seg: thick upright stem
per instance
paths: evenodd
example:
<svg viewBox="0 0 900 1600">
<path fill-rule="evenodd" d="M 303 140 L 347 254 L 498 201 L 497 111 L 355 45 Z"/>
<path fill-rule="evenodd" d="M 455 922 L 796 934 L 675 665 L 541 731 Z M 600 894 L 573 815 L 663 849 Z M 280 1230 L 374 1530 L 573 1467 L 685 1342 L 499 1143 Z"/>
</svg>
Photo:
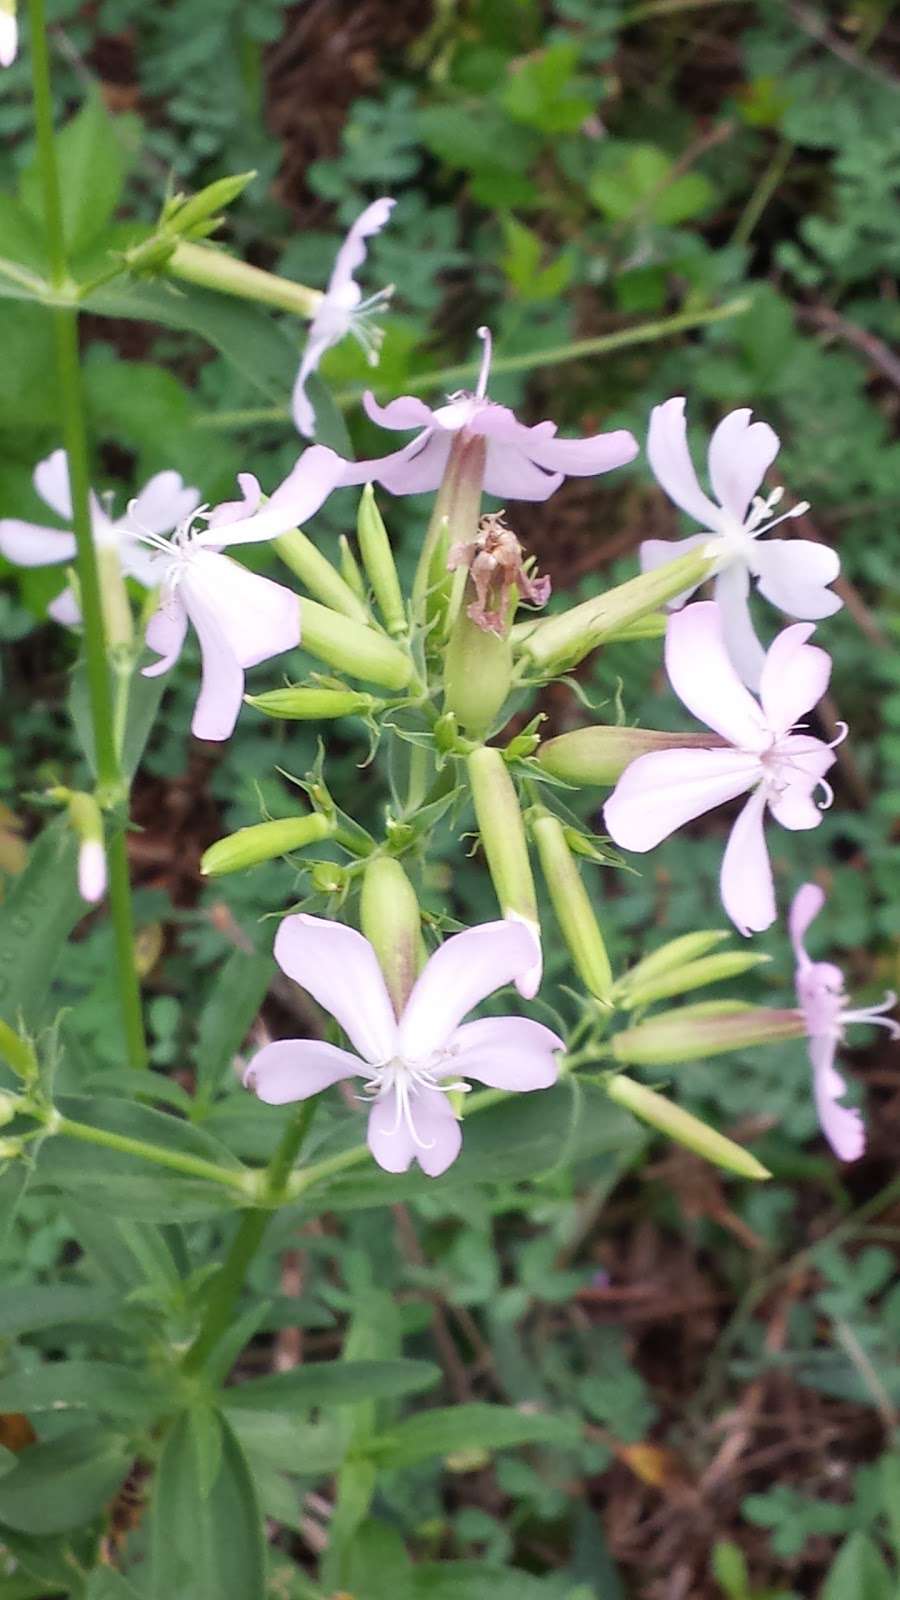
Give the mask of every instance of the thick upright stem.
<svg viewBox="0 0 900 1600">
<path fill-rule="evenodd" d="M 269 1209 L 258 1207 L 244 1214 L 209 1296 L 205 1317 L 199 1333 L 186 1354 L 183 1365 L 185 1372 L 197 1372 L 202 1368 L 227 1327 L 250 1265 L 263 1238 L 270 1215 Z M 303 1103 L 286 1130 L 270 1162 L 262 1188 L 261 1201 L 275 1203 L 284 1197 L 285 1186 L 312 1120 L 317 1102 L 313 1099 Z"/>
<path fill-rule="evenodd" d="M 98 777 L 98 800 L 109 810 L 121 808 L 126 799 L 115 746 L 113 705 L 97 561 L 92 532 L 87 441 L 79 360 L 77 311 L 61 304 L 50 311 L 54 327 L 63 440 L 68 460 L 89 699 Z M 48 249 L 54 287 L 63 291 L 67 283 L 66 248 L 54 138 L 53 113 L 44 0 L 29 0 L 33 97 Z M 148 1064 L 134 954 L 133 925 L 124 833 L 116 830 L 108 850 L 110 901 L 115 937 L 119 993 L 129 1062 L 137 1068 Z"/>
</svg>

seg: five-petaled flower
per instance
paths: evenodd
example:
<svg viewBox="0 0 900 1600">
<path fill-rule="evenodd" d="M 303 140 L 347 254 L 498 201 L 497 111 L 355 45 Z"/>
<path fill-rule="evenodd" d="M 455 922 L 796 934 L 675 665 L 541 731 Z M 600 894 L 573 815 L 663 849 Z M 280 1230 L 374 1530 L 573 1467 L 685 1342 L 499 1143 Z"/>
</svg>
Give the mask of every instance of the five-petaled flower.
<svg viewBox="0 0 900 1600">
<path fill-rule="evenodd" d="M 556 1056 L 564 1041 L 542 1024 L 516 1016 L 463 1022 L 468 1012 L 487 996 L 525 972 L 535 961 L 534 937 L 522 923 L 499 920 L 450 936 L 430 958 L 397 1019 L 372 944 L 353 928 L 304 914 L 286 917 L 275 940 L 275 955 L 280 967 L 336 1019 L 357 1054 L 317 1040 L 286 1040 L 265 1046 L 250 1063 L 244 1079 L 267 1104 L 282 1104 L 304 1099 L 343 1079 L 363 1077 L 363 1097 L 370 1102 L 367 1142 L 376 1162 L 390 1172 L 405 1172 L 415 1159 L 429 1176 L 439 1176 L 454 1162 L 461 1147 L 461 1129 L 448 1094 L 467 1089 L 469 1078 L 503 1090 L 528 1091 L 551 1087 L 558 1075 Z"/>
<path fill-rule="evenodd" d="M 753 629 L 748 600 L 751 576 L 761 594 L 788 615 L 802 620 L 820 620 L 841 609 L 842 601 L 827 587 L 840 573 L 840 560 L 833 550 L 809 540 L 760 540 L 760 536 L 781 522 L 801 515 L 809 508 L 805 501 L 776 517 L 771 516 L 783 493 L 777 488 L 764 500 L 758 493 L 765 474 L 780 449 L 778 435 L 764 422 L 752 422 L 750 409 L 738 409 L 725 416 L 711 435 L 708 454 L 708 471 L 716 502 L 701 489 L 687 446 L 684 397 L 674 397 L 652 411 L 646 451 L 655 477 L 672 500 L 710 532 L 679 541 L 647 540 L 640 550 L 642 569 L 647 571 L 705 544 L 718 557 L 714 594 L 722 609 L 729 654 L 745 683 L 758 690 L 765 653 Z M 679 607 L 695 591 L 689 590 L 672 604 Z"/>
<path fill-rule="evenodd" d="M 391 430 L 422 429 L 408 445 L 384 457 L 348 464 L 342 483 L 355 484 L 376 480 L 394 494 L 426 493 L 439 487 L 455 440 L 462 438 L 481 439 L 485 449 L 483 487 L 486 492 L 502 499 L 542 501 L 551 496 L 567 476 L 590 476 L 609 471 L 634 459 L 638 446 L 631 433 L 623 430 L 576 440 L 556 438 L 557 424 L 546 420 L 530 428 L 519 422 L 511 410 L 491 401 L 486 394 L 491 357 L 491 335 L 485 327 L 477 330 L 485 347 L 476 391 L 453 394 L 445 405 L 433 409 L 414 396 L 400 396 L 382 408 L 368 391 L 363 402 L 370 419 Z"/>
<path fill-rule="evenodd" d="M 821 786 L 828 804 L 832 794 L 823 777 L 835 760 L 832 746 L 797 729 L 798 719 L 817 703 L 827 688 L 832 661 L 825 651 L 806 643 L 814 630 L 810 624 L 793 624 L 778 635 L 766 655 L 761 677 L 759 704 L 739 679 L 726 650 L 721 613 L 715 602 L 700 602 L 670 617 L 665 646 L 666 669 L 673 689 L 689 710 L 720 737 L 718 747 L 662 750 L 641 756 L 626 769 L 605 807 L 605 823 L 614 841 L 625 849 L 645 852 L 690 820 L 750 790 L 750 796 L 735 822 L 723 857 L 720 886 L 724 908 L 743 934 L 768 928 L 776 917 L 774 886 L 763 828 L 766 809 L 785 828 L 802 831 L 817 826 L 822 818 L 812 795 Z"/>
<path fill-rule="evenodd" d="M 889 991 L 882 1002 L 867 1008 L 847 1009 L 843 972 L 830 962 L 812 962 L 805 948 L 805 935 L 824 904 L 825 894 L 816 884 L 806 883 L 796 893 L 789 913 L 789 929 L 797 964 L 795 981 L 798 999 L 807 1027 L 815 1103 L 820 1126 L 834 1153 L 845 1162 L 858 1159 L 865 1147 L 864 1123 L 858 1109 L 841 1104 L 847 1085 L 833 1064 L 838 1046 L 842 1041 L 847 1023 L 869 1023 L 885 1027 L 894 1039 L 900 1038 L 900 1024 L 884 1015 L 897 1004 L 897 996 Z"/>
<path fill-rule="evenodd" d="M 239 476 L 243 499 L 188 518 L 168 540 L 143 530 L 138 535 L 154 552 L 154 581 L 162 586 L 159 606 L 147 625 L 146 643 L 163 658 L 143 670 L 147 677 L 167 672 L 181 654 L 189 619 L 198 635 L 202 656 L 202 683 L 192 722 L 194 735 L 211 740 L 226 740 L 233 731 L 244 694 L 244 670 L 297 645 L 300 639 L 300 609 L 297 596 L 285 587 L 251 571 L 220 553 L 222 546 L 266 541 L 286 532 L 318 509 L 338 480 L 343 463 L 332 451 L 316 445 L 304 453 L 291 473 L 260 511 L 261 492 L 257 480 L 248 473 Z M 194 527 L 197 519 L 206 523 L 205 528 Z"/>
<path fill-rule="evenodd" d="M 389 198 L 381 198 L 372 203 L 354 222 L 338 252 L 327 288 L 312 320 L 293 391 L 292 408 L 295 425 L 303 436 L 312 437 L 315 430 L 315 411 L 307 393 L 308 379 L 316 370 L 325 351 L 351 333 L 363 349 L 371 366 L 377 364 L 382 336 L 381 330 L 370 321 L 384 306 L 394 291 L 391 285 L 364 299 L 353 275 L 365 260 L 367 239 L 380 232 L 387 222 L 396 202 Z"/>
<path fill-rule="evenodd" d="M 123 571 L 147 587 L 153 587 L 160 580 L 151 554 L 135 528 L 160 537 L 170 533 L 197 508 L 201 496 L 195 488 L 185 485 L 177 471 L 163 471 L 153 476 L 129 506 L 128 516 L 115 520 L 109 514 L 109 496 L 89 495 L 93 538 L 98 548 L 115 548 Z M 76 554 L 75 534 L 18 519 L 0 519 L 0 553 L 19 566 L 39 566 L 73 562 Z M 60 448 L 38 464 L 32 477 L 37 494 L 61 520 L 71 522 L 73 514 L 66 452 Z M 74 592 L 67 587 L 47 608 L 56 621 L 74 626 L 81 618 Z"/>
</svg>

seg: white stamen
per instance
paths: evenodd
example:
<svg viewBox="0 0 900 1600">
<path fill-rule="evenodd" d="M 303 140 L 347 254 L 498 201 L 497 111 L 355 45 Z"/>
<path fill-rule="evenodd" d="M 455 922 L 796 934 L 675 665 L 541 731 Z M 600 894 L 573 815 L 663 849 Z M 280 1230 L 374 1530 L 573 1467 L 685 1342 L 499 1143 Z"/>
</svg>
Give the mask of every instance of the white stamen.
<svg viewBox="0 0 900 1600">
<path fill-rule="evenodd" d="M 482 341 L 484 347 L 477 386 L 475 392 L 475 398 L 481 400 L 485 399 L 492 357 L 492 337 L 489 329 L 485 325 L 477 328 L 477 335 Z"/>
<path fill-rule="evenodd" d="M 430 1092 L 445 1093 L 470 1091 L 470 1085 L 461 1081 L 441 1081 L 437 1074 L 443 1062 L 447 1060 L 451 1052 L 440 1051 L 426 1062 L 412 1061 L 396 1058 L 374 1066 L 368 1080 L 364 1082 L 361 1099 L 380 1100 L 393 1093 L 395 1097 L 396 1113 L 393 1127 L 385 1132 L 393 1137 L 403 1126 L 418 1149 L 432 1149 L 435 1141 L 427 1142 L 420 1138 L 415 1127 L 413 1102 L 416 1096 Z"/>
</svg>

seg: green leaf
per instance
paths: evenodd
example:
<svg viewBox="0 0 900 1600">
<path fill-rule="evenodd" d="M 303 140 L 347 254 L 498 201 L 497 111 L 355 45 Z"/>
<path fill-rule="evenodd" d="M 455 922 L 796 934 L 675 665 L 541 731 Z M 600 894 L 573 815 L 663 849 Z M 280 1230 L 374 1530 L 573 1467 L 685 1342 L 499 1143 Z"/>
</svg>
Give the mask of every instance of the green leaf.
<svg viewBox="0 0 900 1600">
<path fill-rule="evenodd" d="M 131 1463 L 132 1453 L 126 1441 L 95 1426 L 86 1426 L 30 1446 L 19 1454 L 16 1469 L 0 1480 L 0 1521 L 19 1531 L 39 1535 L 59 1533 L 82 1525 L 96 1518 L 116 1492 Z"/>
<path fill-rule="evenodd" d="M 674 163 L 664 151 L 655 145 L 641 144 L 627 147 L 620 142 L 611 148 L 589 183 L 589 194 L 595 205 L 611 221 L 622 222 L 642 214 L 660 225 L 675 225 L 707 211 L 715 199 L 715 191 L 709 181 L 699 173 L 692 172 L 673 177 Z"/>
<path fill-rule="evenodd" d="M 510 117 L 545 134 L 574 133 L 592 113 L 594 102 L 575 80 L 579 57 L 578 47 L 572 40 L 561 40 L 512 65 L 509 78 L 500 96 L 501 104 Z"/>
<path fill-rule="evenodd" d="M 867 1534 L 857 1531 L 850 1535 L 841 1548 L 830 1570 L 819 1600 L 874 1600 L 894 1600 L 896 1593 L 895 1585 L 888 1568 L 876 1545 Z"/>
<path fill-rule="evenodd" d="M 76 256 L 105 230 L 119 202 L 127 170 L 138 145 L 140 121 L 132 116 L 110 118 L 98 90 L 91 93 L 80 110 L 59 132 L 56 139 L 56 152 L 59 171 L 63 229 L 68 256 Z M 23 205 L 34 218 L 42 223 L 44 212 L 43 194 L 39 169 L 35 164 L 21 176 L 20 190 Z"/>
<path fill-rule="evenodd" d="M 26 207 L 9 194 L 0 194 L 0 257 L 22 266 L 37 275 L 45 275 L 47 268 L 46 251 L 42 229 Z"/>
<path fill-rule="evenodd" d="M 38 837 L 30 851 L 26 868 L 15 880 L 0 909 L 0 1016 L 15 1027 L 21 1015 L 29 1028 L 37 1025 L 67 938 L 85 908 L 76 888 L 78 843 L 65 817 L 58 817 Z"/>
<path fill-rule="evenodd" d="M 211 1461 L 189 1414 L 179 1419 L 165 1443 L 157 1471 L 151 1513 L 149 1595 L 151 1600 L 248 1600 L 265 1594 L 265 1553 L 261 1519 L 252 1480 L 242 1449 L 224 1417 L 214 1417 L 221 1436 L 218 1467 L 210 1483 Z"/>
<path fill-rule="evenodd" d="M 257 307 L 185 284 L 115 282 L 99 290 L 85 299 L 84 308 L 104 316 L 150 322 L 196 334 L 214 347 L 268 399 L 285 404 L 285 428 L 290 426 L 287 406 L 299 357 L 299 343 L 268 314 Z"/>
<path fill-rule="evenodd" d="M 273 976 L 274 966 L 272 957 L 233 951 L 221 968 L 211 993 L 201 1013 L 196 1054 L 196 1096 L 199 1101 L 211 1101 L 224 1076 L 228 1072 L 259 1010 Z"/>
<path fill-rule="evenodd" d="M 91 1573 L 84 1591 L 83 1600 L 142 1600 L 139 1592 L 116 1570 L 108 1566 L 101 1566 Z M 0 1600 L 5 1600 L 5 1596 L 0 1590 Z"/>
<path fill-rule="evenodd" d="M 49 1285 L 17 1285 L 0 1305 L 0 1337 L 9 1338 L 49 1328 L 54 1328 L 72 1323 L 104 1322 L 113 1316 L 119 1303 L 119 1296 L 106 1290 L 82 1285 L 53 1284 Z"/>
<path fill-rule="evenodd" d="M 250 1380 L 224 1392 L 220 1399 L 225 1408 L 263 1411 L 304 1410 L 321 1406 L 355 1404 L 362 1401 L 397 1397 L 421 1391 L 434 1385 L 440 1377 L 438 1369 L 429 1362 L 414 1360 L 393 1360 L 389 1361 L 334 1361 L 313 1363 L 284 1372 Z"/>
<path fill-rule="evenodd" d="M 46 1362 L 39 1366 L 9 1374 L 0 1380 L 0 1412 L 38 1412 L 76 1409 L 93 1410 L 125 1417 L 150 1415 L 165 1408 L 166 1389 L 140 1372 L 123 1364 L 102 1361 L 72 1360 Z"/>
<path fill-rule="evenodd" d="M 528 1413 L 497 1405 L 474 1403 L 450 1408 L 429 1410 L 404 1419 L 388 1434 L 375 1442 L 374 1447 L 380 1465 L 393 1468 L 409 1466 L 434 1456 L 444 1456 L 476 1450 L 493 1450 L 531 1443 L 573 1447 L 578 1441 L 581 1433 L 577 1423 L 566 1419 L 538 1413 Z"/>
<path fill-rule="evenodd" d="M 343 1460 L 346 1444 L 346 1431 L 342 1421 L 333 1416 L 313 1424 L 300 1423 L 295 1415 L 272 1411 L 244 1411 L 234 1407 L 229 1420 L 252 1462 L 260 1461 L 283 1472 L 316 1478 L 336 1471 Z"/>
<path fill-rule="evenodd" d="M 165 687 L 164 678 L 147 678 L 136 669 L 129 680 L 122 754 L 123 775 L 129 783 L 135 774 L 151 731 Z M 85 664 L 80 660 L 72 676 L 69 697 L 69 710 L 81 747 L 92 771 L 96 777 L 95 745 Z M 152 658 L 148 651 L 144 662 L 149 662 Z"/>
</svg>

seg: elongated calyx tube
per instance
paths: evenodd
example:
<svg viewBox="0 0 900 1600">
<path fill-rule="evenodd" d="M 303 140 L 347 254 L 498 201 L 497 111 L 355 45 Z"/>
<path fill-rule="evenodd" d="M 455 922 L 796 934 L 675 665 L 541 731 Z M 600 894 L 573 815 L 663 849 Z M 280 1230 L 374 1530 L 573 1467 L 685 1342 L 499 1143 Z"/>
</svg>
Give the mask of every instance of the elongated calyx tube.
<svg viewBox="0 0 900 1600">
<path fill-rule="evenodd" d="M 517 980 L 517 986 L 526 998 L 534 997 L 541 979 L 540 928 L 536 895 L 523 819 L 514 783 L 500 751 L 492 747 L 481 747 L 467 754 L 466 760 L 477 825 L 493 885 L 503 916 L 524 922 L 535 936 L 536 964 L 524 978 Z"/>
<path fill-rule="evenodd" d="M 384 702 L 363 691 L 325 687 L 291 686 L 254 695 L 245 695 L 245 703 L 271 717 L 286 720 L 323 720 L 355 715 L 369 715 L 382 708 Z"/>
<path fill-rule="evenodd" d="M 631 1065 L 664 1066 L 702 1059 L 706 1056 L 805 1036 L 806 1030 L 801 1014 L 793 1010 L 743 1006 L 738 1002 L 731 1002 L 731 1009 L 723 1009 L 727 1003 L 723 1001 L 708 1009 L 705 1005 L 672 1009 L 652 1017 L 615 1035 L 611 1041 L 612 1052 L 617 1060 Z"/>
<path fill-rule="evenodd" d="M 253 266 L 215 246 L 180 240 L 164 265 L 170 274 L 200 286 L 291 312 L 305 318 L 312 318 L 324 297 L 321 292 Z"/>
<path fill-rule="evenodd" d="M 413 663 L 408 653 L 383 634 L 348 617 L 337 613 L 314 601 L 301 597 L 300 602 L 303 648 L 328 664 L 355 677 L 395 691 L 404 688 L 412 677 Z"/>
<path fill-rule="evenodd" d="M 768 962 L 771 958 L 767 954 L 740 950 L 730 950 L 704 956 L 697 960 L 679 965 L 665 972 L 624 983 L 620 985 L 619 992 L 622 1004 L 631 1009 L 636 1009 L 657 1001 L 745 974 L 757 966 Z"/>
<path fill-rule="evenodd" d="M 613 786 L 633 761 L 650 752 L 669 749 L 721 747 L 725 743 L 714 734 L 679 734 L 641 728 L 598 725 L 566 732 L 542 743 L 535 754 L 542 768 L 553 776 L 576 786 L 590 785 Z"/>
<path fill-rule="evenodd" d="M 486 459 L 485 438 L 462 429 L 453 438 L 443 479 L 437 493 L 420 555 L 413 586 L 413 614 L 418 622 L 441 615 L 452 586 L 447 560 L 450 548 L 458 544 L 467 544 L 475 540 L 480 519 L 482 492 Z"/>
<path fill-rule="evenodd" d="M 421 916 L 415 892 L 402 864 L 393 857 L 375 856 L 367 863 L 363 878 L 360 913 L 362 931 L 375 949 L 397 1017 L 401 1015 L 425 956 L 421 932 Z"/>
<path fill-rule="evenodd" d="M 607 1082 L 606 1089 L 614 1103 L 629 1111 L 639 1119 L 718 1166 L 743 1177 L 756 1180 L 768 1179 L 772 1175 L 749 1151 L 709 1127 L 698 1118 L 655 1091 L 619 1073 Z"/>
<path fill-rule="evenodd" d="M 329 608 L 363 624 L 369 622 L 369 613 L 365 602 L 308 537 L 300 529 L 292 529 L 272 541 L 272 546 L 280 558 L 299 579 L 314 598 Z"/>
<path fill-rule="evenodd" d="M 509 639 L 484 630 L 472 620 L 464 604 L 459 609 L 446 646 L 444 658 L 444 708 L 455 716 L 461 729 L 469 738 L 482 739 L 491 732 L 509 692 L 512 672 L 512 652 Z"/>
<path fill-rule="evenodd" d="M 602 934 L 578 867 L 569 847 L 563 825 L 557 817 L 547 813 L 532 821 L 531 830 L 537 847 L 543 874 L 560 927 L 578 973 L 589 992 L 603 1004 L 609 1005 L 613 987 L 613 975 Z"/>
<path fill-rule="evenodd" d="M 334 836 L 337 826 L 335 821 L 319 813 L 311 813 L 304 816 L 274 820 L 246 827 L 217 841 L 205 851 L 201 861 L 201 871 L 204 876 L 220 876 L 256 865 Z"/>
<path fill-rule="evenodd" d="M 664 603 L 700 583 L 713 572 L 714 558 L 705 554 L 705 547 L 630 580 L 561 614 L 541 620 L 522 644 L 522 652 L 537 668 L 547 671 L 559 671 L 576 664 L 592 650 Z"/>
<path fill-rule="evenodd" d="M 387 631 L 393 637 L 403 636 L 408 630 L 406 608 L 388 535 L 370 483 L 364 487 L 359 504 L 357 519 L 357 537 L 364 567 Z"/>
</svg>

